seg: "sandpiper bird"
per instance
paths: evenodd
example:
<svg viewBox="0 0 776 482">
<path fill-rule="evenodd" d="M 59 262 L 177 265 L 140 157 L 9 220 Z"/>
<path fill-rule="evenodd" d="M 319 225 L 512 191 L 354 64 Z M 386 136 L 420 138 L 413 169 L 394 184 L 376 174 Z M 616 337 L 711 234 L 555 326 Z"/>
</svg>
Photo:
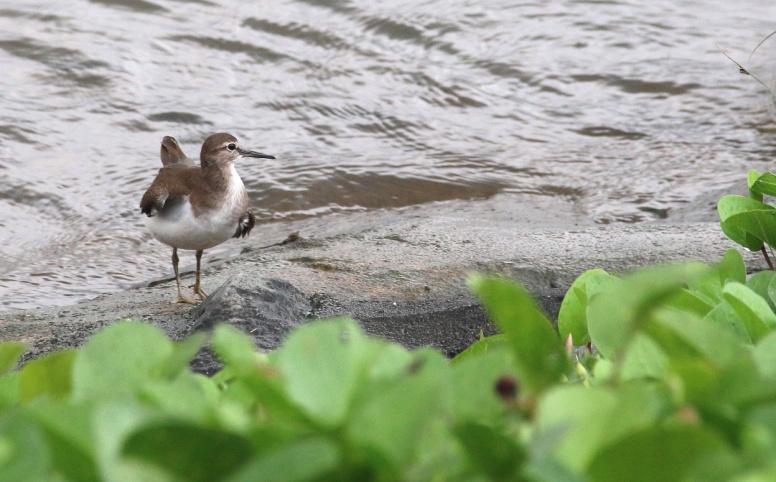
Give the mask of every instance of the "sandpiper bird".
<svg viewBox="0 0 776 482">
<path fill-rule="evenodd" d="M 196 250 L 196 275 L 193 289 L 195 295 L 204 300 L 206 296 L 200 285 L 200 274 L 201 258 L 204 250 L 218 245 L 232 237 L 245 237 L 256 223 L 253 214 L 248 211 L 249 199 L 243 183 L 236 170 L 234 162 L 244 157 L 275 159 L 272 155 L 241 149 L 236 138 L 228 133 L 217 133 L 208 137 L 202 145 L 199 167 L 187 158 L 174 138 L 167 136 L 162 140 L 161 155 L 163 166 L 140 202 L 141 212 L 147 215 L 146 224 L 153 237 L 173 248 L 172 263 L 177 285 L 177 302 L 194 303 L 193 299 L 181 294 L 177 249 Z"/>
</svg>

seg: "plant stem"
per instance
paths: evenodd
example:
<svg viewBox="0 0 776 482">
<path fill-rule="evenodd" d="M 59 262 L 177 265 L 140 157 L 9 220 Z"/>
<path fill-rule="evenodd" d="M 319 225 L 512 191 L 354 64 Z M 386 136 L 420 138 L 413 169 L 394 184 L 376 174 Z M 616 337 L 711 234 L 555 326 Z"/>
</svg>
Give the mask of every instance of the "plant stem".
<svg viewBox="0 0 776 482">
<path fill-rule="evenodd" d="M 771 270 L 774 270 L 774 266 L 769 256 L 765 247 L 765 245 L 763 245 L 761 249 L 761 251 L 768 265 Z"/>
</svg>

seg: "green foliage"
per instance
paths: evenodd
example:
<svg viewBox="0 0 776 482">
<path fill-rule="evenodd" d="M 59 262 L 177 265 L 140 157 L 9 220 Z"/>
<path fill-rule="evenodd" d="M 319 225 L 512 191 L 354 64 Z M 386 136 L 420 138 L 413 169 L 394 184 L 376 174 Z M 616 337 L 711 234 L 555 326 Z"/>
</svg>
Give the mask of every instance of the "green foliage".
<svg viewBox="0 0 776 482">
<path fill-rule="evenodd" d="M 574 343 L 580 345 L 590 341 L 587 326 L 587 307 L 595 295 L 617 283 L 617 278 L 600 269 L 594 269 L 585 272 L 576 279 L 569 289 L 561 304 L 558 316 L 558 328 L 561 336 L 564 340 L 571 336 Z"/>
<path fill-rule="evenodd" d="M 776 476 L 776 319 L 774 311 L 775 273 L 761 273 L 746 279 L 742 256 L 730 250 L 715 267 L 695 263 L 651 268 L 617 278 L 598 269 L 583 273 L 566 293 L 556 330 L 522 287 L 504 279 L 475 276 L 469 282 L 502 333 L 482 338 L 451 361 L 432 349 L 409 350 L 365 335 L 353 320 L 311 321 L 293 332 L 280 349 L 259 354 L 249 336 L 227 325 L 215 328 L 209 345 L 225 365 L 211 379 L 191 372 L 187 363 L 207 340 L 200 334 L 176 344 L 150 325 L 122 321 L 100 331 L 81 349 L 49 354 L 11 372 L 23 350 L 18 344 L 0 344 L 0 480 L 114 481 L 168 481 L 477 480 L 481 481 L 770 480 Z M 764 192 L 774 184 L 756 177 L 752 183 Z"/>
<path fill-rule="evenodd" d="M 769 172 L 761 173 L 754 171 L 750 171 L 747 176 L 747 183 L 749 191 L 749 196 L 729 195 L 723 196 L 718 202 L 717 208 L 722 230 L 731 240 L 752 251 L 760 250 L 766 245 L 771 247 L 776 246 L 776 207 L 764 202 L 764 196 L 776 196 L 776 175 Z"/>
<path fill-rule="evenodd" d="M 567 361 L 563 346 L 557 333 L 529 295 L 523 288 L 509 281 L 495 278 L 486 278 L 475 276 L 470 281 L 470 285 L 475 293 L 479 295 L 494 322 L 505 334 L 512 348 L 517 371 L 527 390 L 537 392 L 556 382 L 567 369 Z"/>
</svg>

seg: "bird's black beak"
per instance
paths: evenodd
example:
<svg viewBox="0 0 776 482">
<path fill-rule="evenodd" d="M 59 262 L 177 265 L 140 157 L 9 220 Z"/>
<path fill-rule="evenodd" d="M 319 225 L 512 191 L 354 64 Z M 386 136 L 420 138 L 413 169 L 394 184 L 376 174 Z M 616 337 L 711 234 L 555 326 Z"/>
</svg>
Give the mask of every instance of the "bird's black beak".
<svg viewBox="0 0 776 482">
<path fill-rule="evenodd" d="M 241 156 L 246 157 L 258 158 L 271 159 L 276 159 L 274 156 L 254 151 L 246 150 L 245 150 L 238 148 L 237 151 Z"/>
</svg>

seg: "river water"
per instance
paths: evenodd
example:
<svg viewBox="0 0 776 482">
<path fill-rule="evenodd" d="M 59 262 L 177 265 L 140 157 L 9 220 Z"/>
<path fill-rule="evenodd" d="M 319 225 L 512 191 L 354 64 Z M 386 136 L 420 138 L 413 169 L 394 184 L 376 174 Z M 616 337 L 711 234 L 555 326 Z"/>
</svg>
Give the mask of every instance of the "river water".
<svg viewBox="0 0 776 482">
<path fill-rule="evenodd" d="M 169 252 L 145 233 L 137 202 L 159 166 L 159 142 L 164 134 L 178 137 L 189 155 L 196 158 L 202 138 L 215 130 L 238 134 L 244 146 L 277 155 L 277 161 L 245 162 L 239 167 L 262 223 L 353 210 L 366 210 L 447 200 L 484 198 L 500 193 L 519 193 L 524 200 L 558 197 L 575 204 L 587 219 L 599 223 L 648 221 L 665 217 L 700 194 L 743 178 L 746 168 L 766 169 L 776 153 L 776 125 L 767 91 L 718 53 L 717 42 L 743 61 L 758 41 L 776 27 L 776 3 L 764 0 L 542 1 L 346 1 L 94 0 L 52 1 L 0 0 L 0 309 L 69 304 L 169 273 Z M 766 43 L 747 65 L 770 84 L 776 51 L 776 39 Z M 260 229 L 250 242 L 262 243 Z"/>
</svg>

